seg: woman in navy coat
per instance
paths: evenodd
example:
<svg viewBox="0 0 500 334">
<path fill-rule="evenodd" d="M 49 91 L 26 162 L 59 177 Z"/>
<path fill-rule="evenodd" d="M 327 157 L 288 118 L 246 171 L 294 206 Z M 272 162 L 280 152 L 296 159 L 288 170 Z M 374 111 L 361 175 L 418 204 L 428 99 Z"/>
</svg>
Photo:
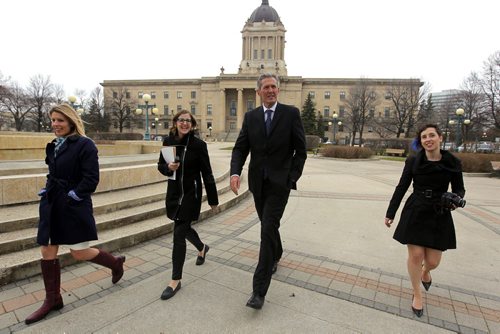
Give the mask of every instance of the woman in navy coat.
<svg viewBox="0 0 500 334">
<path fill-rule="evenodd" d="M 74 109 L 67 104 L 54 106 L 49 112 L 52 128 L 57 138 L 46 146 L 46 161 L 49 171 L 45 188 L 38 193 L 41 197 L 39 210 L 40 218 L 38 228 L 37 241 L 41 246 L 41 269 L 46 292 L 46 297 L 41 307 L 25 319 L 25 323 L 29 324 L 43 319 L 51 310 L 57 310 L 63 308 L 63 302 L 60 292 L 60 264 L 57 256 L 59 245 L 65 245 L 69 247 L 73 257 L 78 260 L 88 260 L 112 269 L 112 283 L 118 282 L 123 275 L 124 256 L 116 257 L 102 250 L 90 247 L 89 241 L 97 240 L 97 233 L 91 197 L 99 182 L 99 170 L 97 149 L 92 140 L 86 137 L 82 121 Z"/>
<path fill-rule="evenodd" d="M 408 157 L 399 182 L 392 197 L 386 214 L 385 225 L 389 228 L 393 222 L 397 210 L 407 190 L 413 180 L 413 192 L 405 203 L 400 220 L 394 234 L 394 239 L 408 246 L 408 257 L 407 266 L 414 293 L 412 304 L 412 309 L 416 316 L 421 317 L 423 313 L 423 303 L 420 282 L 427 291 L 432 283 L 430 272 L 439 265 L 443 251 L 456 248 L 456 242 L 455 231 L 450 209 L 442 205 L 441 198 L 443 193 L 447 192 L 450 184 L 452 192 L 462 197 L 465 195 L 461 164 L 460 160 L 447 151 L 439 150 L 443 139 L 438 126 L 430 123 L 420 129 L 416 138 L 417 146 L 421 148 L 416 155 Z M 457 208 L 453 205 L 451 210 Z"/>
<path fill-rule="evenodd" d="M 186 254 L 186 239 L 192 243 L 199 252 L 196 265 L 200 265 L 204 263 L 209 247 L 201 241 L 197 233 L 191 226 L 191 222 L 198 220 L 200 214 L 202 198 L 202 188 L 201 177 L 205 186 L 208 202 L 213 210 L 218 206 L 218 196 L 215 181 L 211 167 L 206 143 L 193 135 L 197 124 L 193 115 L 188 110 L 182 110 L 173 117 L 173 126 L 170 131 L 170 135 L 163 141 L 163 146 L 175 146 L 177 161 L 167 163 L 162 154 L 159 156 L 158 169 L 163 175 L 171 177 L 175 174 L 175 180 L 169 177 L 166 198 L 166 210 L 168 218 L 174 220 L 174 229 L 172 259 L 172 280 L 161 295 L 161 299 L 165 300 L 174 296 L 181 286 L 182 271 Z"/>
</svg>

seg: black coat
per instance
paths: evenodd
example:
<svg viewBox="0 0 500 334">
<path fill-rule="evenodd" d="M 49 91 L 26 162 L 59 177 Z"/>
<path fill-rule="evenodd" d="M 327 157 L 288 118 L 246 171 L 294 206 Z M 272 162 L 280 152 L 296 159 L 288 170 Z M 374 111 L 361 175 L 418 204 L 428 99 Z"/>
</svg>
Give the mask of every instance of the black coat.
<svg viewBox="0 0 500 334">
<path fill-rule="evenodd" d="M 451 191 L 462 197 L 465 195 L 461 164 L 460 160 L 447 151 L 441 151 L 442 157 L 440 161 L 428 161 L 423 149 L 415 155 L 407 158 L 402 175 L 393 195 L 385 217 L 394 219 L 397 210 L 408 188 L 413 181 L 413 192 L 407 200 L 403 209 L 400 220 L 394 234 L 394 239 L 404 244 L 411 244 L 441 250 L 452 249 L 456 248 L 456 241 L 454 225 L 450 211 L 443 210 L 440 204 L 441 195 L 448 190 L 451 182 Z"/>
<path fill-rule="evenodd" d="M 91 195 L 95 190 L 99 181 L 98 151 L 92 140 L 86 137 L 73 135 L 68 137 L 60 148 L 56 157 L 54 158 L 55 140 L 46 145 L 46 161 L 49 171 L 46 184 L 46 193 L 42 196 L 39 209 L 40 217 L 38 228 L 37 242 L 42 245 L 48 245 L 50 240 L 50 244 L 56 245 L 67 244 L 73 244 L 97 239 L 97 234 L 95 222 L 93 215 L 93 207 Z M 77 201 L 68 196 L 69 190 L 74 190 L 76 194 L 83 201 Z"/>
<path fill-rule="evenodd" d="M 249 166 L 249 189 L 255 195 L 259 196 L 264 178 L 264 167 L 269 178 L 274 183 L 286 189 L 296 189 L 296 184 L 302 173 L 307 156 L 305 137 L 299 110 L 295 107 L 278 103 L 272 120 L 270 134 L 266 136 L 264 111 L 262 106 L 245 113 L 242 127 L 232 152 L 230 175 L 240 175 L 248 154 L 251 153 L 251 158 Z"/>
<path fill-rule="evenodd" d="M 187 221 L 193 221 L 198 220 L 201 209 L 202 193 L 201 175 L 206 190 L 207 198 L 209 205 L 218 205 L 218 196 L 215 181 L 211 167 L 206 143 L 191 133 L 180 140 L 177 139 L 172 136 L 166 137 L 163 142 L 163 146 L 176 146 L 176 154 L 180 159 L 180 165 L 176 172 L 176 180 L 169 179 L 165 201 L 166 205 L 167 217 L 173 220 L 177 219 Z M 169 170 L 166 162 L 161 153 L 160 154 L 158 164 L 158 169 L 164 176 L 172 176 L 173 172 Z"/>
</svg>

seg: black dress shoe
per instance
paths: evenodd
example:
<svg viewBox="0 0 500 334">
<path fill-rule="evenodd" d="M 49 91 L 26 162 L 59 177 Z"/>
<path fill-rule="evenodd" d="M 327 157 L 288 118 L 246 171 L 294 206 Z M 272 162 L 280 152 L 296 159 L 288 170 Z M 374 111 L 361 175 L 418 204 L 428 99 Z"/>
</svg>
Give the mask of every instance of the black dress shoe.
<svg viewBox="0 0 500 334">
<path fill-rule="evenodd" d="M 173 289 L 169 286 L 164 290 L 161 296 L 161 299 L 164 300 L 170 299 L 172 297 L 181 289 L 181 283 L 179 280 L 178 284 L 175 289 Z"/>
<path fill-rule="evenodd" d="M 265 299 L 265 297 L 261 296 L 254 292 L 253 292 L 249 300 L 247 301 L 246 306 L 255 309 L 261 309 L 264 303 Z"/>
<path fill-rule="evenodd" d="M 210 249 L 208 245 L 205 244 L 204 247 L 204 255 L 202 256 L 198 256 L 196 261 L 196 265 L 200 265 L 204 264 L 206 255 L 209 250 Z"/>
<path fill-rule="evenodd" d="M 427 292 L 430 288 L 432 283 L 432 280 L 431 280 L 428 282 L 421 281 L 423 286 Z"/>
<path fill-rule="evenodd" d="M 275 261 L 273 264 L 272 270 L 272 274 L 276 273 L 278 265 L 278 261 Z"/>
<path fill-rule="evenodd" d="M 413 305 L 414 295 L 412 298 L 412 310 L 415 315 L 420 318 L 421 316 L 422 318 L 423 312 L 423 308 L 421 309 L 416 309 Z"/>
</svg>

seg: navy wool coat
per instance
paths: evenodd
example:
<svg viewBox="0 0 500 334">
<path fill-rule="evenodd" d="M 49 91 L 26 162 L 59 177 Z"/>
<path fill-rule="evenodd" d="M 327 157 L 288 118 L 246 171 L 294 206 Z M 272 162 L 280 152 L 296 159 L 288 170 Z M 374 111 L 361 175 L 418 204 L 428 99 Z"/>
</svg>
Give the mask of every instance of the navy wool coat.
<svg viewBox="0 0 500 334">
<path fill-rule="evenodd" d="M 167 217 L 173 220 L 193 221 L 198 220 L 200 214 L 202 198 L 202 186 L 201 179 L 203 179 L 209 205 L 218 205 L 218 197 L 216 185 L 211 166 L 206 143 L 191 133 L 179 140 L 171 136 L 164 139 L 163 146 L 176 146 L 176 154 L 180 160 L 180 167 L 176 170 L 176 180 L 169 179 L 168 183 L 165 203 Z M 169 170 L 166 162 L 160 152 L 158 164 L 158 169 L 160 173 L 166 176 L 172 176 L 173 172 Z"/>
<path fill-rule="evenodd" d="M 88 138 L 74 135 L 68 137 L 58 151 L 57 157 L 54 158 L 55 140 L 46 145 L 46 161 L 49 171 L 46 184 L 46 192 L 41 198 L 39 210 L 40 218 L 38 228 L 37 242 L 41 245 L 47 245 L 74 244 L 98 239 L 95 221 L 93 215 L 93 207 L 91 195 L 95 190 L 99 181 L 98 151 L 93 141 Z M 77 201 L 67 195 L 72 189 L 81 200 Z"/>
</svg>

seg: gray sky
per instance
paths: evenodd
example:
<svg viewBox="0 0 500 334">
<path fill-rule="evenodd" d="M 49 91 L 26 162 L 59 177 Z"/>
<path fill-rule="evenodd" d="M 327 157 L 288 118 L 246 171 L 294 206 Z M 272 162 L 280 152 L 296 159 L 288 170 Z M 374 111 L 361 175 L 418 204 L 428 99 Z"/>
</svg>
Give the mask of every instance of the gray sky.
<svg viewBox="0 0 500 334">
<path fill-rule="evenodd" d="M 104 80 L 121 79 L 179 79 L 218 75 L 221 65 L 226 69 L 225 73 L 236 73 L 241 60 L 241 30 L 253 11 L 261 4 L 261 0 L 48 0 L 2 1 L 0 16 L 0 71 L 23 85 L 27 84 L 30 77 L 37 74 L 50 75 L 54 83 L 62 84 L 69 95 L 78 87 L 88 92 Z M 499 25 L 500 1 L 492 0 L 459 1 L 455 0 L 360 0 L 338 1 L 316 0 L 269 0 L 270 5 L 277 11 L 287 30 L 285 56 L 289 75 L 296 75 L 308 78 L 318 77 L 379 78 L 417 78 L 430 83 L 433 91 L 457 88 L 471 71 L 480 71 L 483 61 L 500 48 Z"/>
</svg>

